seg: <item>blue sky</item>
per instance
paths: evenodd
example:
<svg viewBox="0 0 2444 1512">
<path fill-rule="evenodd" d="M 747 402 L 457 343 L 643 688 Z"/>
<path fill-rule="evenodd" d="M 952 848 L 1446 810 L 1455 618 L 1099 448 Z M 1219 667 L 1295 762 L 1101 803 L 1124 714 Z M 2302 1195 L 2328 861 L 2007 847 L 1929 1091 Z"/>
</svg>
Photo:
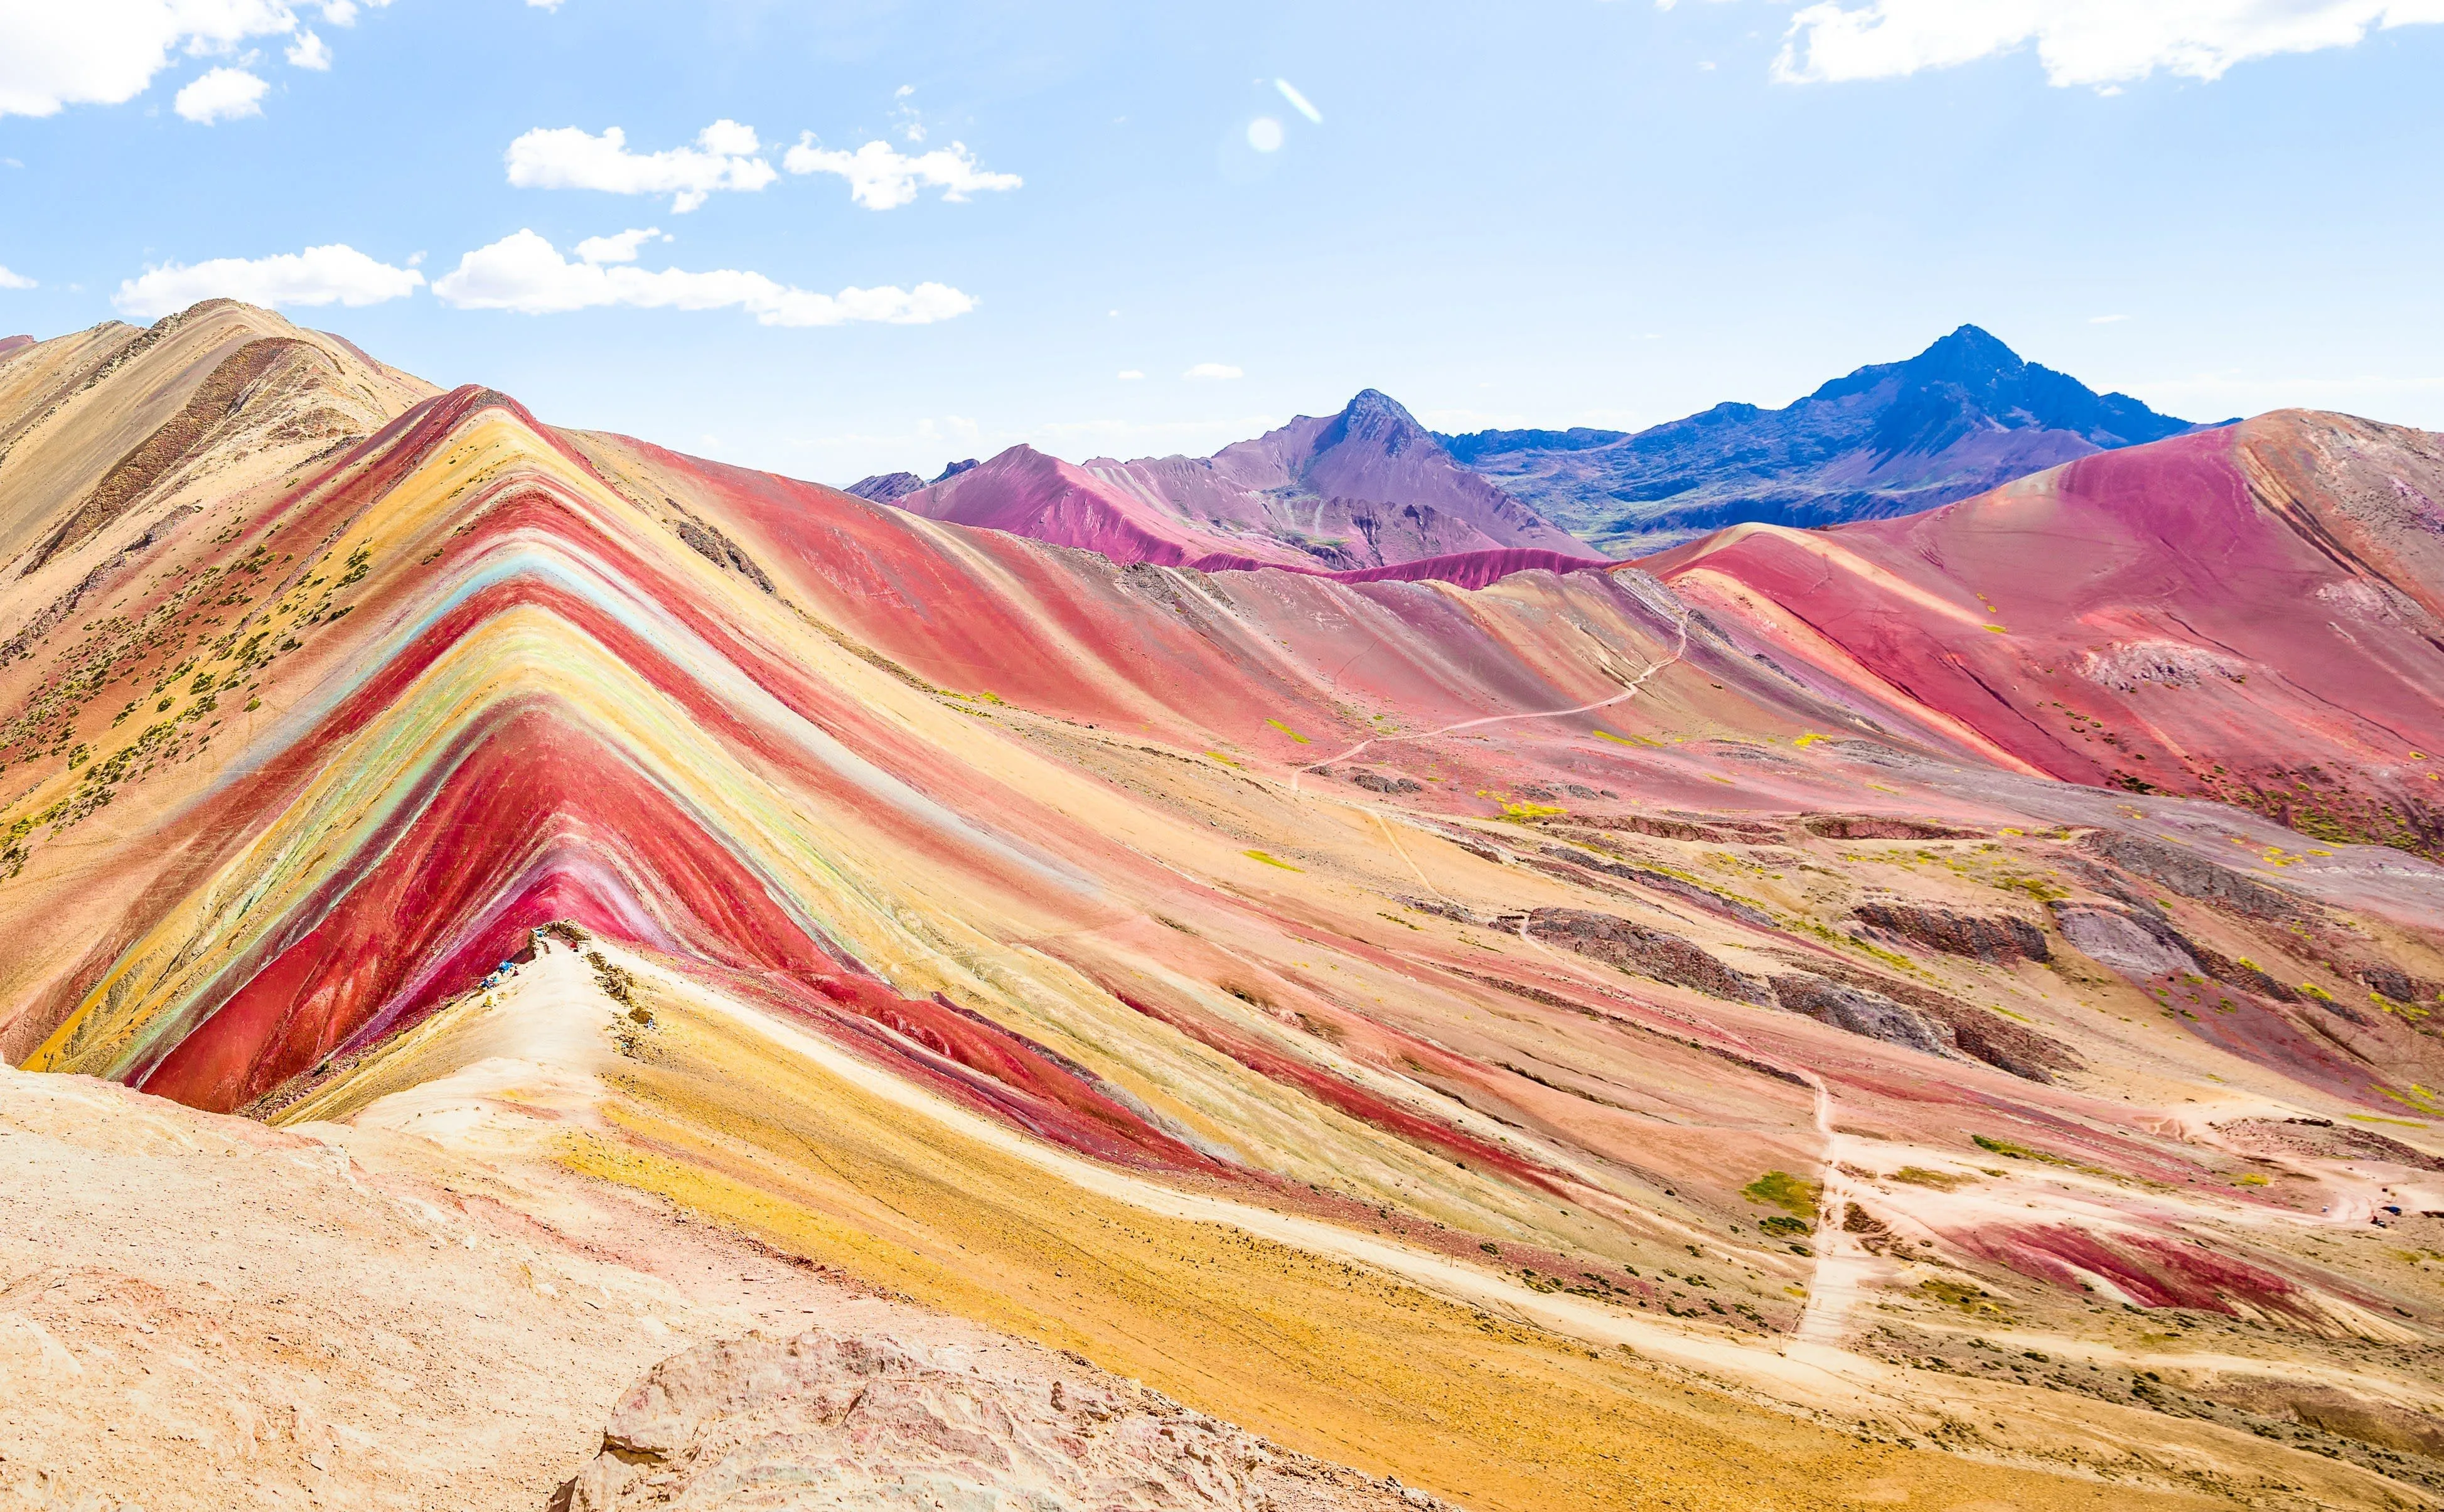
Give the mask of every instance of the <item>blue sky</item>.
<svg viewBox="0 0 2444 1512">
<path fill-rule="evenodd" d="M 487 381 L 545 415 L 833 483 L 1032 442 L 1067 457 L 1198 452 L 1379 386 L 1436 426 L 1654 424 L 1730 397 L 1777 405 L 1860 363 L 1902 358 L 1963 321 L 1986 325 L 2027 356 L 2195 419 L 2303 403 L 2444 430 L 2443 5 L 2437 0 L 1520 0 L 1513 4 L 664 4 L 500 0 L 0 0 L 0 331 L 48 335 L 221 291 L 287 299 L 287 312 L 438 382 Z"/>
</svg>

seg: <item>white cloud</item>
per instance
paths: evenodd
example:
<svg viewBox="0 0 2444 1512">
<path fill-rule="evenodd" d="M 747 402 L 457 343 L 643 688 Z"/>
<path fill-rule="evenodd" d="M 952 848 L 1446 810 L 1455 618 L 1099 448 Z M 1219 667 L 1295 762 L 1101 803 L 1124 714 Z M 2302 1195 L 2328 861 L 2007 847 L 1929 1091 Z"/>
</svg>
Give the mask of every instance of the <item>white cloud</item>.
<svg viewBox="0 0 2444 1512">
<path fill-rule="evenodd" d="M 1119 372 L 1117 376 L 1118 379 L 1128 381 L 1142 380 L 1145 376 L 1142 371 L 1131 369 Z"/>
<path fill-rule="evenodd" d="M 198 77 L 177 92 L 174 104 L 177 115 L 194 123 L 211 124 L 222 120 L 261 115 L 259 101 L 268 91 L 268 83 L 250 71 L 218 66 Z"/>
<path fill-rule="evenodd" d="M 360 307 L 407 296 L 426 282 L 418 271 L 385 265 L 345 245 L 331 245 L 253 260 L 223 258 L 187 267 L 175 264 L 149 269 L 139 278 L 122 282 L 111 303 L 123 314 L 145 319 L 163 317 L 208 298 L 228 297 L 261 305 L 318 306 L 333 304 Z"/>
<path fill-rule="evenodd" d="M 890 286 L 868 289 L 847 288 L 833 296 L 787 286 L 752 271 L 647 270 L 628 266 L 569 261 L 536 232 L 525 230 L 463 256 L 455 269 L 434 283 L 434 293 L 454 307 L 542 314 L 614 305 L 693 310 L 736 307 L 755 316 L 761 324 L 786 326 L 831 325 L 853 322 L 919 324 L 950 319 L 973 309 L 976 301 L 963 292 L 936 283 L 919 284 L 913 291 Z"/>
<path fill-rule="evenodd" d="M 610 127 L 598 137 L 575 127 L 532 130 L 512 141 L 505 156 L 509 184 L 521 188 L 588 189 L 619 194 L 672 194 L 674 213 L 691 212 L 716 191 L 758 192 L 778 177 L 770 164 L 758 156 L 762 149 L 753 128 L 724 119 L 700 131 L 694 145 L 648 155 L 630 153 L 622 128 Z"/>
<path fill-rule="evenodd" d="M 141 93 L 176 55 L 227 56 L 256 38 L 301 35 L 300 10 L 318 9 L 329 25 L 349 26 L 358 11 L 357 0 L 326 0 L 315 7 L 293 0 L 0 0 L 0 115 L 51 116 L 69 104 L 120 104 Z M 302 40 L 296 45 L 310 58 L 322 45 Z"/>
<path fill-rule="evenodd" d="M 2052 85 L 2106 87 L 2144 79 L 2159 69 L 2198 80 L 2213 81 L 2236 64 L 2279 54 L 2354 46 L 2371 29 L 2444 21 L 2444 0 L 1878 0 L 1848 9 L 1837 0 L 1823 0 L 1795 12 L 1772 70 L 1780 82 L 1809 83 L 1894 78 L 2009 52 L 2032 44 Z"/>
<path fill-rule="evenodd" d="M 1200 362 L 1184 371 L 1183 378 L 1188 379 L 1206 380 L 1237 379 L 1244 376 L 1243 370 L 1236 366 L 1215 362 Z"/>
<path fill-rule="evenodd" d="M 915 92 L 914 85 L 903 84 L 895 91 L 893 98 L 895 103 L 890 117 L 900 128 L 903 138 L 912 144 L 920 144 L 926 140 L 928 133 L 920 112 L 906 101 Z"/>
<path fill-rule="evenodd" d="M 1279 94 L 1312 123 L 1318 125 L 1323 124 L 1323 118 L 1320 112 L 1305 96 L 1286 80 L 1277 78 L 1273 81 Z"/>
<path fill-rule="evenodd" d="M 2106 324 L 2121 323 L 2130 318 L 2125 314 L 2115 313 L 2095 316 L 2088 318 L 2088 323 L 2099 324 Z"/>
<path fill-rule="evenodd" d="M 973 192 L 1005 191 L 1021 187 L 1023 180 L 1016 175 L 984 171 L 962 142 L 916 156 L 902 155 L 885 141 L 870 140 L 855 152 L 820 148 L 809 132 L 785 155 L 784 165 L 791 174 L 830 173 L 850 180 L 853 201 L 879 212 L 913 202 L 920 185 L 942 188 L 944 200 L 963 203 Z"/>
<path fill-rule="evenodd" d="M 20 290 L 37 287 L 37 281 L 15 273 L 4 266 L 0 266 L 0 289 Z"/>
<path fill-rule="evenodd" d="M 295 43 L 285 51 L 286 60 L 293 66 L 313 71 L 327 71 L 332 65 L 332 55 L 328 47 L 317 34 L 309 30 L 298 33 Z"/>
<path fill-rule="evenodd" d="M 626 230 L 612 236 L 591 237 L 578 243 L 575 249 L 580 259 L 588 264 L 631 263 L 637 260 L 640 247 L 649 241 L 672 239 L 655 228 Z"/>
</svg>

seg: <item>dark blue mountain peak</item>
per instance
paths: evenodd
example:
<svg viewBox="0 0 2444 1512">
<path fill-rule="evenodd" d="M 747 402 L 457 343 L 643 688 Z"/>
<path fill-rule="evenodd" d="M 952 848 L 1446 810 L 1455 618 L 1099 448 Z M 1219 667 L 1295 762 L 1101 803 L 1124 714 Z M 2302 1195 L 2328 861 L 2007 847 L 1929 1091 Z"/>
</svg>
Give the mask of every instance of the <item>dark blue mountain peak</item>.
<svg viewBox="0 0 2444 1512">
<path fill-rule="evenodd" d="M 1906 512 L 1952 501 L 2088 452 L 2158 440 L 2194 429 L 2123 394 L 2098 394 L 2073 377 L 2026 360 L 1987 329 L 1965 323 L 1904 360 L 1862 366 L 1777 411 L 1731 402 L 1629 435 L 1596 432 L 1490 432 L 1442 439 L 1453 454 L 1587 539 L 1624 544 L 1748 520 L 1810 525 Z"/>
<path fill-rule="evenodd" d="M 2005 342 L 1975 324 L 1964 323 L 1903 364 L 1904 369 L 1923 378 L 1947 378 L 1996 374 L 2016 374 L 2029 365 Z"/>
</svg>

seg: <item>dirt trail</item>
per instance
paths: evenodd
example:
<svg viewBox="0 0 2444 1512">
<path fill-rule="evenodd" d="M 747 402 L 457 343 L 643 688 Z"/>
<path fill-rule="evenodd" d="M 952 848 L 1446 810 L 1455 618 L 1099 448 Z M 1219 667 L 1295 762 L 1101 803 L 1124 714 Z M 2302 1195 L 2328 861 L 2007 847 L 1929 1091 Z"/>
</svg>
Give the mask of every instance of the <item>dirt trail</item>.
<svg viewBox="0 0 2444 1512">
<path fill-rule="evenodd" d="M 1684 610 L 1677 622 L 1677 642 L 1672 655 L 1663 661 L 1654 663 L 1636 676 L 1624 691 L 1606 698 L 1563 710 L 1487 716 L 1457 722 L 1432 730 L 1401 735 L 1369 737 L 1335 755 L 1294 768 L 1291 780 L 1292 791 L 1298 791 L 1300 778 L 1307 771 L 1354 758 L 1360 752 L 1375 745 L 1422 741 L 1459 731 L 1501 723 L 1563 717 L 1606 708 L 1636 696 L 1649 679 L 1681 660 L 1686 655 L 1688 636 L 1688 615 Z"/>
<path fill-rule="evenodd" d="M 1450 1258 L 1298 1215 L 1277 1212 L 1209 1194 L 1178 1190 L 1121 1170 L 1101 1165 L 1034 1140 L 879 1069 L 809 1033 L 692 983 L 659 973 L 649 961 L 622 959 L 620 964 L 748 1028 L 882 1100 L 937 1121 L 968 1138 L 1035 1166 L 1062 1182 L 1170 1218 L 1226 1225 L 1264 1238 L 1383 1271 L 1446 1298 L 1519 1318 L 1591 1342 L 1627 1345 L 1651 1357 L 1755 1384 L 1787 1398 L 1830 1408 L 1853 1409 L 1881 1394 L 1878 1380 L 1892 1374 L 1878 1362 L 1857 1356 L 1788 1355 L 1773 1346 L 1682 1328 L 1563 1293 L 1542 1293 L 1505 1276 Z"/>
<path fill-rule="evenodd" d="M 1824 1140 L 1818 1217 L 1811 1239 L 1815 1263 L 1805 1305 L 1795 1335 L 1802 1343 L 1837 1345 L 1845 1332 L 1848 1316 L 1860 1300 L 1863 1282 L 1874 1264 L 1873 1257 L 1842 1227 L 1848 1206 L 1858 1195 L 1843 1170 L 1846 1139 L 1833 1125 L 1834 1098 L 1821 1076 L 1802 1070 L 1815 1093 L 1814 1122 Z"/>
</svg>

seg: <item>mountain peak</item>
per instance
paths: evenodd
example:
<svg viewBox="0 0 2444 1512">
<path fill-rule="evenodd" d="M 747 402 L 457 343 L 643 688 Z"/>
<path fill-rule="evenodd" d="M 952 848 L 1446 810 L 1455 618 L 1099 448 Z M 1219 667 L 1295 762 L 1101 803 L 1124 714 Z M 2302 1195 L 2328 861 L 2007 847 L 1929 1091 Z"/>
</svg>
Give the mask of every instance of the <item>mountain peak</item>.
<svg viewBox="0 0 2444 1512">
<path fill-rule="evenodd" d="M 1369 387 L 1359 392 L 1318 437 L 1319 452 L 1352 440 L 1375 444 L 1388 453 L 1397 454 L 1419 443 L 1434 444 L 1432 436 L 1400 403 L 1379 391 Z"/>
<path fill-rule="evenodd" d="M 1964 323 L 1902 365 L 1909 374 L 1919 378 L 1953 378 L 1994 376 L 2017 377 L 2029 365 L 2005 342 L 1975 324 Z"/>
<path fill-rule="evenodd" d="M 1416 424 L 1414 418 L 1404 407 L 1383 392 L 1370 387 L 1360 391 L 1348 403 L 1342 412 L 1344 415 L 1379 415 L 1393 417 L 1412 425 Z"/>
</svg>

